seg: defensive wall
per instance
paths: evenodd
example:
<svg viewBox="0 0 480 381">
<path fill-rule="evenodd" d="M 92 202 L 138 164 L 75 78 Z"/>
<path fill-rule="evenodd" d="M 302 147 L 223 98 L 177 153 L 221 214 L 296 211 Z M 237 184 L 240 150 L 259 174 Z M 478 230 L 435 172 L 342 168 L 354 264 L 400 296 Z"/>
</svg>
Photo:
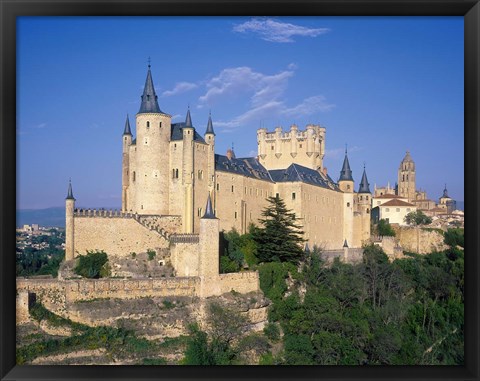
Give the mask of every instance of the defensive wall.
<svg viewBox="0 0 480 381">
<path fill-rule="evenodd" d="M 241 293 L 246 293 L 259 290 L 259 281 L 258 272 L 240 272 L 242 273 L 222 274 L 215 278 L 206 279 L 199 276 L 143 279 L 84 279 L 66 280 L 44 279 L 31 279 L 17 278 L 17 324 L 28 320 L 29 299 L 31 302 L 33 294 L 36 300 L 41 302 L 50 310 L 63 316 L 68 316 L 67 305 L 74 302 L 106 298 L 131 299 L 150 297 L 203 297 L 208 290 L 209 296 L 219 295 L 234 290 Z"/>
<path fill-rule="evenodd" d="M 74 246 L 75 256 L 84 255 L 87 250 L 103 250 L 109 255 L 117 256 L 128 255 L 132 252 L 138 253 L 145 252 L 149 249 L 169 248 L 169 236 L 181 230 L 181 216 L 147 216 L 108 210 L 77 209 L 74 214 Z"/>
</svg>

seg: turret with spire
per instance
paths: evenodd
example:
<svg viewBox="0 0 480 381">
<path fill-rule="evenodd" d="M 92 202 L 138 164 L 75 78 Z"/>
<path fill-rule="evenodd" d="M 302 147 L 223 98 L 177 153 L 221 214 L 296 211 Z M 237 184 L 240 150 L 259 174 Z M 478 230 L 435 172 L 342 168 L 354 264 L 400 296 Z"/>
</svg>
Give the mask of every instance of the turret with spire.
<svg viewBox="0 0 480 381">
<path fill-rule="evenodd" d="M 65 203 L 66 220 L 65 229 L 65 260 L 72 260 L 74 257 L 74 221 L 75 199 L 73 195 L 71 180 L 69 180 L 67 195 Z"/>
<path fill-rule="evenodd" d="M 183 210 L 183 226 L 184 232 L 189 234 L 194 232 L 194 217 L 193 213 L 194 193 L 194 185 L 193 181 L 194 173 L 194 143 L 193 145 L 195 131 L 192 122 L 190 111 L 190 107 L 188 106 L 184 127 L 182 128 L 183 140 L 183 149 L 182 153 L 183 167 L 184 172 L 183 176 L 184 196 L 185 197 L 184 204 L 185 206 Z"/>
<path fill-rule="evenodd" d="M 140 109 L 138 113 L 162 113 L 158 104 L 158 97 L 155 92 L 151 71 L 151 66 L 149 62 L 148 67 L 147 77 L 145 83 L 143 95 L 141 97 L 141 104 Z"/>
<path fill-rule="evenodd" d="M 351 170 L 348 158 L 347 152 L 347 148 L 345 148 L 345 156 L 343 164 L 338 183 L 340 188 L 343 192 L 349 193 L 353 193 L 354 189 L 354 181 L 352 175 L 352 170 Z"/>
<path fill-rule="evenodd" d="M 366 193 L 370 194 L 369 184 L 367 178 L 365 166 L 364 164 L 364 169 L 361 181 L 359 187 L 358 193 Z"/>
<path fill-rule="evenodd" d="M 215 133 L 213 128 L 213 124 L 211 114 L 209 111 L 209 116 L 205 133 L 205 140 L 208 145 L 207 160 L 207 172 L 208 188 L 209 192 L 214 193 L 215 183 Z"/>
</svg>

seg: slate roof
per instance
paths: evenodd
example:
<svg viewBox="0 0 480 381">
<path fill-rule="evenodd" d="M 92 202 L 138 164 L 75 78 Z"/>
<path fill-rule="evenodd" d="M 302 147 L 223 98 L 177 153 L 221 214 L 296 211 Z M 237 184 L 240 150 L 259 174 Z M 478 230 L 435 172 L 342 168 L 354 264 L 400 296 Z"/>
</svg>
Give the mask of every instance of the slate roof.
<svg viewBox="0 0 480 381">
<path fill-rule="evenodd" d="M 215 154 L 215 169 L 220 171 L 233 173 L 252 178 L 260 179 L 266 181 L 273 182 L 271 177 L 268 171 L 260 164 L 256 158 L 233 158 L 229 159 L 228 157 L 223 155 Z"/>
<path fill-rule="evenodd" d="M 340 176 L 339 181 L 353 181 L 352 172 L 349 163 L 347 155 L 347 153 L 345 153 L 345 156 L 341 172 L 340 171 Z"/>
<path fill-rule="evenodd" d="M 215 214 L 212 207 L 210 194 L 209 192 L 206 206 L 206 210 L 204 216 L 201 218 L 206 219 L 216 219 Z"/>
<path fill-rule="evenodd" d="M 273 170 L 269 171 L 271 177 L 274 182 L 297 182 L 297 181 L 330 189 L 339 191 L 339 187 L 329 176 L 312 169 L 293 163 L 287 169 Z"/>
<path fill-rule="evenodd" d="M 175 123 L 171 125 L 171 139 L 169 140 L 174 141 L 183 140 L 183 133 L 182 129 L 187 126 L 186 125 L 184 121 L 180 123 Z M 196 130 L 194 130 L 194 141 L 198 141 L 204 143 L 206 143 L 202 136 L 198 134 Z"/>
<path fill-rule="evenodd" d="M 214 130 L 213 129 L 213 125 L 211 117 L 211 114 L 209 114 L 209 117 L 207 126 L 205 134 L 213 134 L 215 136 Z"/>
<path fill-rule="evenodd" d="M 412 204 L 401 200 L 396 199 L 387 202 L 379 206 L 382 206 L 380 207 L 398 206 L 414 207 L 416 206 Z"/>
<path fill-rule="evenodd" d="M 66 199 L 71 199 L 75 200 L 75 197 L 74 199 L 72 188 L 71 181 L 69 181 L 69 185 Z"/>
<path fill-rule="evenodd" d="M 367 177 L 365 167 L 364 169 L 361 181 L 359 187 L 358 193 L 371 193 L 369 187 L 369 185 Z"/>
<path fill-rule="evenodd" d="M 158 103 L 158 97 L 155 92 L 150 68 L 149 64 L 143 95 L 141 96 L 141 100 L 142 98 L 140 109 L 138 113 L 164 113 L 160 109 Z"/>
<path fill-rule="evenodd" d="M 128 114 L 127 115 L 125 125 L 124 131 L 123 135 L 132 135 L 130 126 Z"/>
</svg>

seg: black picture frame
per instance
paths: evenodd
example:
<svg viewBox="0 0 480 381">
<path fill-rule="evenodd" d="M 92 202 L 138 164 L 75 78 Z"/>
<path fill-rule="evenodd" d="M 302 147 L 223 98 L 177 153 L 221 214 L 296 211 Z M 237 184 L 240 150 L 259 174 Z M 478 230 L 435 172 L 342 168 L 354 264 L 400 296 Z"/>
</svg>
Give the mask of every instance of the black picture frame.
<svg viewBox="0 0 480 381">
<path fill-rule="evenodd" d="M 77 0 L 30 0 L 24 1 L 0 0 L 1 49 L 0 164 L 0 201 L 0 241 L 2 246 L 0 267 L 1 275 L 0 300 L 1 311 L 0 322 L 0 375 L 2 380 L 68 380 L 91 379 L 105 380 L 202 379 L 320 379 L 330 380 L 346 379 L 479 380 L 480 339 L 479 334 L 479 240 L 478 220 L 479 168 L 480 50 L 480 5 L 477 1 L 446 0 L 400 1 L 328 0 L 274 1 L 200 0 L 146 0 L 142 1 L 126 0 L 101 1 Z M 465 270 L 465 366 L 437 366 L 415 367 L 409 366 L 327 367 L 323 366 L 277 367 L 248 366 L 232 367 L 119 366 L 15 366 L 15 226 L 16 216 L 16 108 L 16 16 L 36 16 L 62 16 L 99 15 L 103 16 L 186 15 L 212 16 L 229 15 L 268 15 L 272 16 L 299 15 L 404 16 L 464 16 L 465 26 L 465 203 L 466 207 L 465 226 L 466 247 Z"/>
</svg>

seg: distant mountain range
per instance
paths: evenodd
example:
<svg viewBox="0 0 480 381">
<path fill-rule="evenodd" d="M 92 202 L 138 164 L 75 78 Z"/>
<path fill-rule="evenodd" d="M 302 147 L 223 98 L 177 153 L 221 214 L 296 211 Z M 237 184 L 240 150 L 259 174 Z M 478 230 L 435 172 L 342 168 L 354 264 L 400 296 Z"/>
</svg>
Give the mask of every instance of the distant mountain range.
<svg viewBox="0 0 480 381">
<path fill-rule="evenodd" d="M 16 223 L 16 227 L 21 227 L 25 225 L 37 224 L 44 227 L 65 227 L 65 207 L 50 207 L 52 208 L 40 209 L 21 209 L 17 210 Z M 464 211 L 464 201 L 457 201 L 457 209 Z"/>
<path fill-rule="evenodd" d="M 17 209 L 16 218 L 16 226 L 21 227 L 25 225 L 37 224 L 44 227 L 65 227 L 65 207 L 50 207 L 52 208 L 40 209 Z"/>
</svg>

